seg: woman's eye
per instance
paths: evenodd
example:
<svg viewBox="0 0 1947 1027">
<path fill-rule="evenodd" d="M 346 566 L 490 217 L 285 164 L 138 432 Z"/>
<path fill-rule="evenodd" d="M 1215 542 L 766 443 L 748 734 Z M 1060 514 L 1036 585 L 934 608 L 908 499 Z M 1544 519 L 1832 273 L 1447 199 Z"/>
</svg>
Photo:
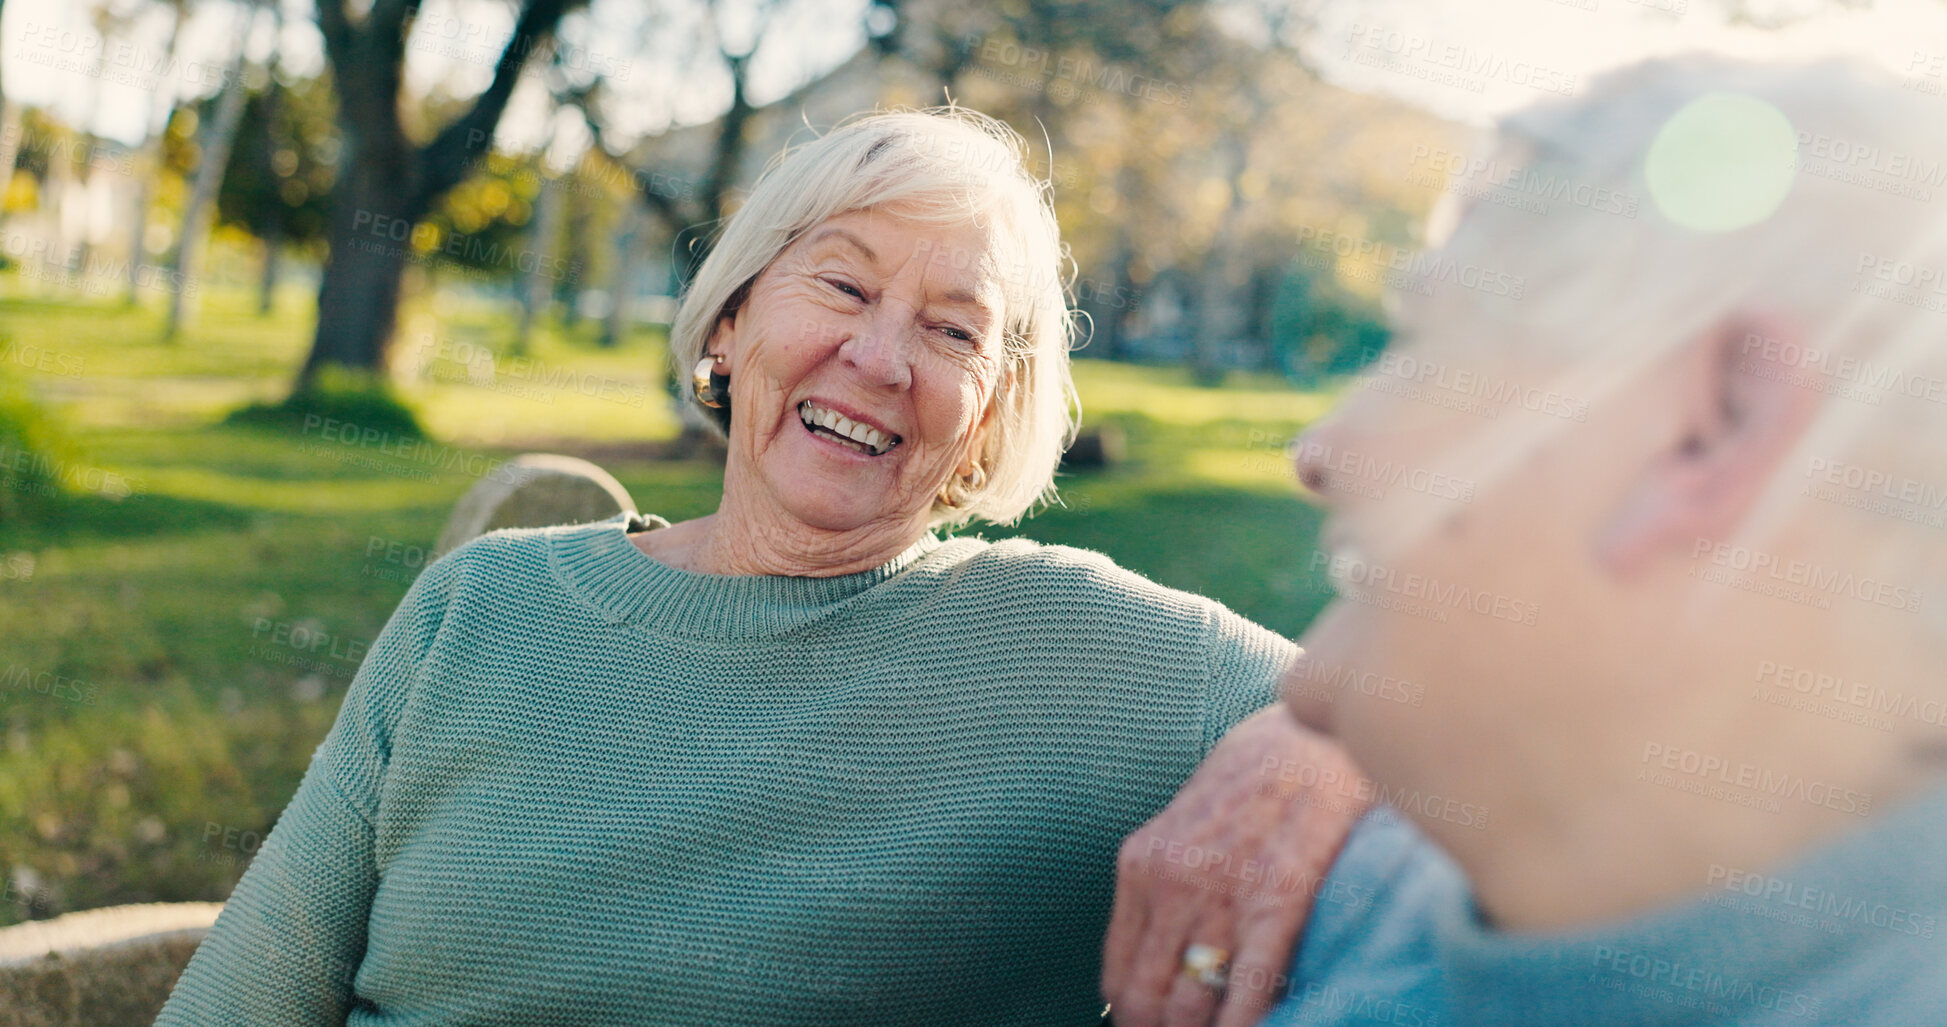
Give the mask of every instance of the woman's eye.
<svg viewBox="0 0 1947 1027">
<path fill-rule="evenodd" d="M 865 298 L 862 290 L 846 281 L 839 279 L 828 278 L 824 280 L 829 286 L 854 298 L 862 300 Z"/>
<path fill-rule="evenodd" d="M 957 340 L 969 342 L 974 341 L 974 336 L 966 330 L 950 325 L 937 326 L 937 330 Z"/>
</svg>

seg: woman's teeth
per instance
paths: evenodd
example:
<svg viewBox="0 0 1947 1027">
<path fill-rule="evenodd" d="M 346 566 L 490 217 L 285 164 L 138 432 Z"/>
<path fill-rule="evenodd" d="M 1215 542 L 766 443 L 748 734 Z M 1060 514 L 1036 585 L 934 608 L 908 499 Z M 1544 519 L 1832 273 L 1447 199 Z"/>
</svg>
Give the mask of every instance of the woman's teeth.
<svg viewBox="0 0 1947 1027">
<path fill-rule="evenodd" d="M 808 429 L 822 429 L 843 441 L 852 443 L 863 451 L 875 456 L 884 454 L 900 442 L 899 436 L 888 435 L 871 426 L 855 422 L 836 412 L 820 407 L 809 401 L 804 401 L 799 408 L 801 420 Z"/>
</svg>

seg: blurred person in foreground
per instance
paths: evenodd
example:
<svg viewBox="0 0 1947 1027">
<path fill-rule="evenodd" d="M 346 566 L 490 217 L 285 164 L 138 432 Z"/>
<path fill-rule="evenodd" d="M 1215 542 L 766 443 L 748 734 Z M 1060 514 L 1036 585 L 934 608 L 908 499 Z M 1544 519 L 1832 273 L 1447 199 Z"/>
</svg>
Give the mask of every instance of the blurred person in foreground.
<svg viewBox="0 0 1947 1027">
<path fill-rule="evenodd" d="M 1387 801 L 1357 827 L 1330 880 L 1348 902 L 1320 902 L 1301 948 L 1290 996 L 1267 1024 L 1926 1024 L 1947 1024 L 1947 681 L 1947 198 L 1918 184 L 1947 164 L 1947 122 L 1937 100 L 1849 62 L 1762 67 L 1700 57 L 1658 61 L 1607 75 L 1582 98 L 1512 115 L 1484 154 L 1509 182 L 1533 175 L 1563 186 L 1545 212 L 1453 195 L 1436 215 L 1422 294 L 1402 289 L 1398 346 L 1361 390 L 1300 438 L 1297 471 L 1330 508 L 1319 552 L 1343 592 L 1306 633 L 1283 693 L 1295 714 L 1341 739 Z M 1347 453 L 1472 486 L 1368 496 Z M 1393 693 L 1335 682 L 1393 681 Z M 1514 280 L 1520 293 L 1468 286 Z"/>
<path fill-rule="evenodd" d="M 1208 599 L 1159 586 L 1087 550 L 948 535 L 974 520 L 1008 524 L 1049 496 L 1074 411 L 1061 245 L 1044 186 L 1025 172 L 1018 138 L 991 118 L 948 110 L 867 115 L 794 150 L 758 182 L 699 271 L 672 328 L 672 348 L 729 443 L 723 497 L 716 513 L 677 524 L 627 513 L 592 525 L 492 532 L 426 568 L 372 647 L 304 780 L 183 975 L 158 1022 L 173 1027 L 224 1025 L 1095 1024 L 1101 1013 L 1102 946 L 1117 888 L 1115 945 L 1134 960 L 1118 981 L 1185 1023 L 1247 1024 L 1268 1006 L 1269 991 L 1211 987 L 1223 964 L 1285 966 L 1310 896 L 1303 885 L 1237 899 L 1164 850 L 1117 848 L 1211 760 L 1156 823 L 1296 882 L 1321 877 L 1359 810 L 1310 808 L 1256 795 L 1232 768 L 1296 748 L 1335 778 L 1354 774 L 1334 745 L 1300 729 L 1274 699 L 1293 646 Z M 1193 539 L 1196 524 L 1156 524 L 1157 533 Z"/>
</svg>

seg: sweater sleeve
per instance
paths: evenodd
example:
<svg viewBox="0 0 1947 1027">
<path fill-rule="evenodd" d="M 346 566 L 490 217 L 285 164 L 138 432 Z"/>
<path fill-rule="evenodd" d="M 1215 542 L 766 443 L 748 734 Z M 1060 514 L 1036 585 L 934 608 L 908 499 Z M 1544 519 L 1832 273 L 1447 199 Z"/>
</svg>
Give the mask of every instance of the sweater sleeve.
<svg viewBox="0 0 1947 1027">
<path fill-rule="evenodd" d="M 1204 752 L 1208 752 L 1233 725 L 1278 699 L 1281 676 L 1299 651 L 1292 642 L 1214 602 L 1209 611 L 1209 640 L 1204 710 Z"/>
<path fill-rule="evenodd" d="M 366 653 L 333 725 L 316 751 L 296 792 L 237 883 L 219 917 L 188 963 L 156 1021 L 157 1027 L 206 1027 L 277 1024 L 289 1027 L 345 1023 L 352 1000 L 352 983 L 365 952 L 367 918 L 378 882 L 373 828 L 393 730 L 443 614 L 447 587 L 458 565 L 453 554 L 425 569 Z"/>
</svg>

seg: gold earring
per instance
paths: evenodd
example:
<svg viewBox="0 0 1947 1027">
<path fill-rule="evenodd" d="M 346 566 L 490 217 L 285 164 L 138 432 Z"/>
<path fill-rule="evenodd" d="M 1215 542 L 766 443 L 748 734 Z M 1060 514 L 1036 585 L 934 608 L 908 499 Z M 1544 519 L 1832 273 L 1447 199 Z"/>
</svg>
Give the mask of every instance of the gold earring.
<svg viewBox="0 0 1947 1027">
<path fill-rule="evenodd" d="M 723 408 L 728 400 L 727 386 L 728 376 L 718 370 L 724 360 L 722 353 L 704 356 L 694 367 L 692 373 L 693 394 L 699 403 L 709 408 Z"/>
<path fill-rule="evenodd" d="M 938 497 L 941 503 L 948 507 L 956 508 L 960 505 L 955 495 L 955 482 L 961 483 L 962 496 L 978 491 L 986 484 L 987 476 L 983 465 L 976 463 L 969 474 L 956 477 L 942 488 Z"/>
</svg>

